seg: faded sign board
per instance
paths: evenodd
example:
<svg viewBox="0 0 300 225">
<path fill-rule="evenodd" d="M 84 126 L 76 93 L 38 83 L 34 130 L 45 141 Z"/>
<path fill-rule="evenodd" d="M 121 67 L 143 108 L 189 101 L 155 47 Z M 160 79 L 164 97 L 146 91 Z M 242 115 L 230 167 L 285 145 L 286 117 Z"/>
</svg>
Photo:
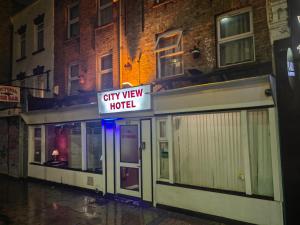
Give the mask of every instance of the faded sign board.
<svg viewBox="0 0 300 225">
<path fill-rule="evenodd" d="M 20 88 L 16 87 L 8 86 L 4 86 L 0 85 L 0 102 L 20 102 Z"/>
</svg>

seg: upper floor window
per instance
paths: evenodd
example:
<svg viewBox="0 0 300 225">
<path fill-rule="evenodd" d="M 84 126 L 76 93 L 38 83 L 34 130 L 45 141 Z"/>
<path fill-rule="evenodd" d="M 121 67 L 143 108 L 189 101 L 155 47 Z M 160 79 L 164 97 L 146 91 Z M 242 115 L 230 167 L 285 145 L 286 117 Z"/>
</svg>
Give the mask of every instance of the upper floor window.
<svg viewBox="0 0 300 225">
<path fill-rule="evenodd" d="M 112 54 L 108 54 L 101 57 L 100 67 L 101 85 L 101 89 L 103 90 L 112 89 L 113 87 L 113 77 L 112 60 Z"/>
<path fill-rule="evenodd" d="M 44 14 L 40 14 L 42 15 L 38 15 L 34 20 L 35 30 L 35 50 L 38 51 L 43 50 L 44 48 Z"/>
<path fill-rule="evenodd" d="M 18 41 L 19 45 L 18 52 L 18 57 L 21 59 L 26 57 L 26 30 L 27 26 L 25 25 L 21 26 L 17 31 L 18 35 Z"/>
<path fill-rule="evenodd" d="M 68 7 L 68 38 L 70 38 L 77 37 L 79 34 L 79 3 L 77 2 Z"/>
<path fill-rule="evenodd" d="M 169 77 L 170 76 L 181 75 L 184 73 L 183 64 L 183 56 L 182 31 L 173 31 L 169 32 L 159 35 L 157 39 L 156 44 L 155 50 L 157 54 L 157 58 L 158 74 L 159 78 Z"/>
<path fill-rule="evenodd" d="M 79 64 L 74 64 L 70 65 L 69 69 L 68 86 L 68 95 L 74 95 L 78 94 L 78 90 L 80 90 L 80 85 L 79 68 Z"/>
<path fill-rule="evenodd" d="M 113 20 L 113 1 L 111 0 L 99 0 L 99 19 L 98 23 L 100 27 L 101 26 L 111 23 Z"/>
<path fill-rule="evenodd" d="M 223 15 L 217 18 L 218 42 L 218 57 L 219 67 L 223 67 L 238 64 L 254 61 L 255 59 L 253 25 L 252 18 L 252 14 L 251 10 L 247 8 L 239 11 L 235 11 L 229 14 Z"/>
<path fill-rule="evenodd" d="M 21 34 L 20 35 L 20 58 L 22 58 L 26 56 L 26 34 L 25 32 Z"/>
</svg>

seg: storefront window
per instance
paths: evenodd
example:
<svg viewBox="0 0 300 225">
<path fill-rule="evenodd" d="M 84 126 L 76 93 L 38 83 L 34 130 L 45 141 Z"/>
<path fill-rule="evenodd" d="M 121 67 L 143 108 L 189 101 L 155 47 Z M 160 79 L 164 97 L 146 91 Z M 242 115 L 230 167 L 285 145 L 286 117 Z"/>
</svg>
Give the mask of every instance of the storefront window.
<svg viewBox="0 0 300 225">
<path fill-rule="evenodd" d="M 46 140 L 46 154 L 47 160 L 46 165 L 76 169 L 82 170 L 82 159 L 81 136 L 81 126 L 79 122 L 75 123 L 71 123 L 51 125 L 46 126 L 46 133 L 47 131 Z"/>
<path fill-rule="evenodd" d="M 87 170 L 90 171 L 100 173 L 102 172 L 102 152 L 101 131 L 101 123 L 99 122 L 87 122 L 86 125 L 86 129 L 87 141 L 86 139 L 87 147 Z"/>
</svg>

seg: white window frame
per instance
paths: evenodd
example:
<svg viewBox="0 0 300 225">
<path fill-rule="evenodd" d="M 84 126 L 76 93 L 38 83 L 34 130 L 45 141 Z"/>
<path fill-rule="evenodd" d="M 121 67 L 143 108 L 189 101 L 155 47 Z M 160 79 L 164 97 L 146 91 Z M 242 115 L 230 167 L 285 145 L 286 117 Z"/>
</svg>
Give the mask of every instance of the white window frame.
<svg viewBox="0 0 300 225">
<path fill-rule="evenodd" d="M 157 177 L 159 181 L 174 183 L 173 161 L 173 142 L 172 117 L 170 116 L 166 116 L 168 117 L 164 117 L 158 118 L 156 120 L 156 136 L 157 156 Z M 168 179 L 164 178 L 161 178 L 160 163 L 160 142 L 167 142 L 168 144 L 168 150 L 169 170 L 169 177 Z M 166 126 L 166 137 L 161 138 L 160 135 L 160 122 L 165 122 Z"/>
<path fill-rule="evenodd" d="M 42 22 L 38 24 L 35 24 L 35 50 L 38 51 L 44 49 L 45 45 L 44 47 L 45 41 L 44 43 L 45 39 L 45 24 L 46 23 Z M 42 46 L 43 47 L 39 48 L 38 43 L 39 37 L 39 33 L 42 31 L 44 33 Z M 42 24 L 42 30 L 40 27 Z"/>
<path fill-rule="evenodd" d="M 111 71 L 113 77 L 113 55 L 112 53 L 108 53 L 100 56 L 99 68 L 100 74 L 99 72 L 100 76 L 99 83 L 100 83 L 99 87 L 102 91 L 102 75 L 108 73 L 110 73 Z M 109 69 L 102 70 L 102 58 L 109 56 L 110 55 L 111 55 L 112 61 L 112 67 Z"/>
<path fill-rule="evenodd" d="M 101 4 L 101 0 L 98 0 L 98 26 L 108 25 L 106 24 L 102 24 L 101 19 L 101 11 L 104 10 L 109 7 L 113 5 L 113 0 L 109 3 L 106 4 L 102 6 L 101 6 L 100 2 Z"/>
<path fill-rule="evenodd" d="M 68 5 L 68 12 L 67 16 L 68 20 L 68 39 L 73 38 L 75 37 L 71 37 L 71 25 L 72 25 L 78 22 L 79 24 L 79 16 L 73 19 L 70 19 L 70 12 L 71 8 L 72 8 L 77 5 L 78 5 L 79 8 L 79 1 L 76 1 L 78 2 L 74 2 L 73 4 Z"/>
<path fill-rule="evenodd" d="M 245 8 L 229 12 L 230 13 L 223 14 L 217 18 L 217 43 L 218 63 L 218 67 L 221 68 L 248 63 L 257 61 L 256 60 L 255 47 L 255 39 L 253 27 L 253 15 L 252 8 L 250 7 L 246 7 L 248 8 Z M 227 65 L 221 65 L 220 50 L 220 45 L 228 42 L 235 41 L 247 38 L 249 38 L 252 37 L 253 43 L 253 60 L 249 61 L 243 62 Z M 229 37 L 223 38 L 221 38 L 220 30 L 220 21 L 225 18 L 242 14 L 245 13 L 249 13 L 250 21 L 250 31 L 242 34 L 234 35 Z"/>
<path fill-rule="evenodd" d="M 157 38 L 155 46 L 155 52 L 157 55 L 157 59 L 158 77 L 161 78 L 167 78 L 169 77 L 183 75 L 184 73 L 184 61 L 182 58 L 182 73 L 178 74 L 171 75 L 163 77 L 161 75 L 161 61 L 159 61 L 163 58 L 171 57 L 181 55 L 183 56 L 184 51 L 183 48 L 183 32 L 180 30 L 175 30 L 167 32 L 160 34 Z M 178 35 L 178 38 L 176 44 L 167 47 L 161 48 L 159 48 L 159 43 L 162 38 L 166 38 L 168 37 L 175 36 Z M 171 54 L 165 55 L 161 57 L 159 55 L 160 52 L 178 48 L 178 46 L 181 46 L 181 50 Z"/>
<path fill-rule="evenodd" d="M 80 67 L 79 63 L 73 62 L 75 63 L 71 63 L 69 66 L 68 71 L 68 95 L 71 95 L 71 89 L 72 81 L 74 81 L 78 80 L 79 83 L 80 79 Z M 72 77 L 71 74 L 71 67 L 73 67 L 74 66 L 78 66 L 78 77 Z"/>
</svg>

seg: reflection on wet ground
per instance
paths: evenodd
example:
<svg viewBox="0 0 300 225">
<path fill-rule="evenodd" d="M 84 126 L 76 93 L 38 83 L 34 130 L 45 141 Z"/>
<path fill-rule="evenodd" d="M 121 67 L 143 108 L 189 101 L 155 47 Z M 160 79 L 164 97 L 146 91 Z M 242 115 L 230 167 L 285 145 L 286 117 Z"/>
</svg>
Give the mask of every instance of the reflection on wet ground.
<svg viewBox="0 0 300 225">
<path fill-rule="evenodd" d="M 163 210 L 150 207 L 141 207 L 123 203 L 112 200 L 107 200 L 101 197 L 96 197 L 96 195 L 60 186 L 54 186 L 47 184 L 13 179 L 0 175 L 0 225 L 93 225 L 220 225 L 220 223 L 205 220 Z"/>
</svg>

